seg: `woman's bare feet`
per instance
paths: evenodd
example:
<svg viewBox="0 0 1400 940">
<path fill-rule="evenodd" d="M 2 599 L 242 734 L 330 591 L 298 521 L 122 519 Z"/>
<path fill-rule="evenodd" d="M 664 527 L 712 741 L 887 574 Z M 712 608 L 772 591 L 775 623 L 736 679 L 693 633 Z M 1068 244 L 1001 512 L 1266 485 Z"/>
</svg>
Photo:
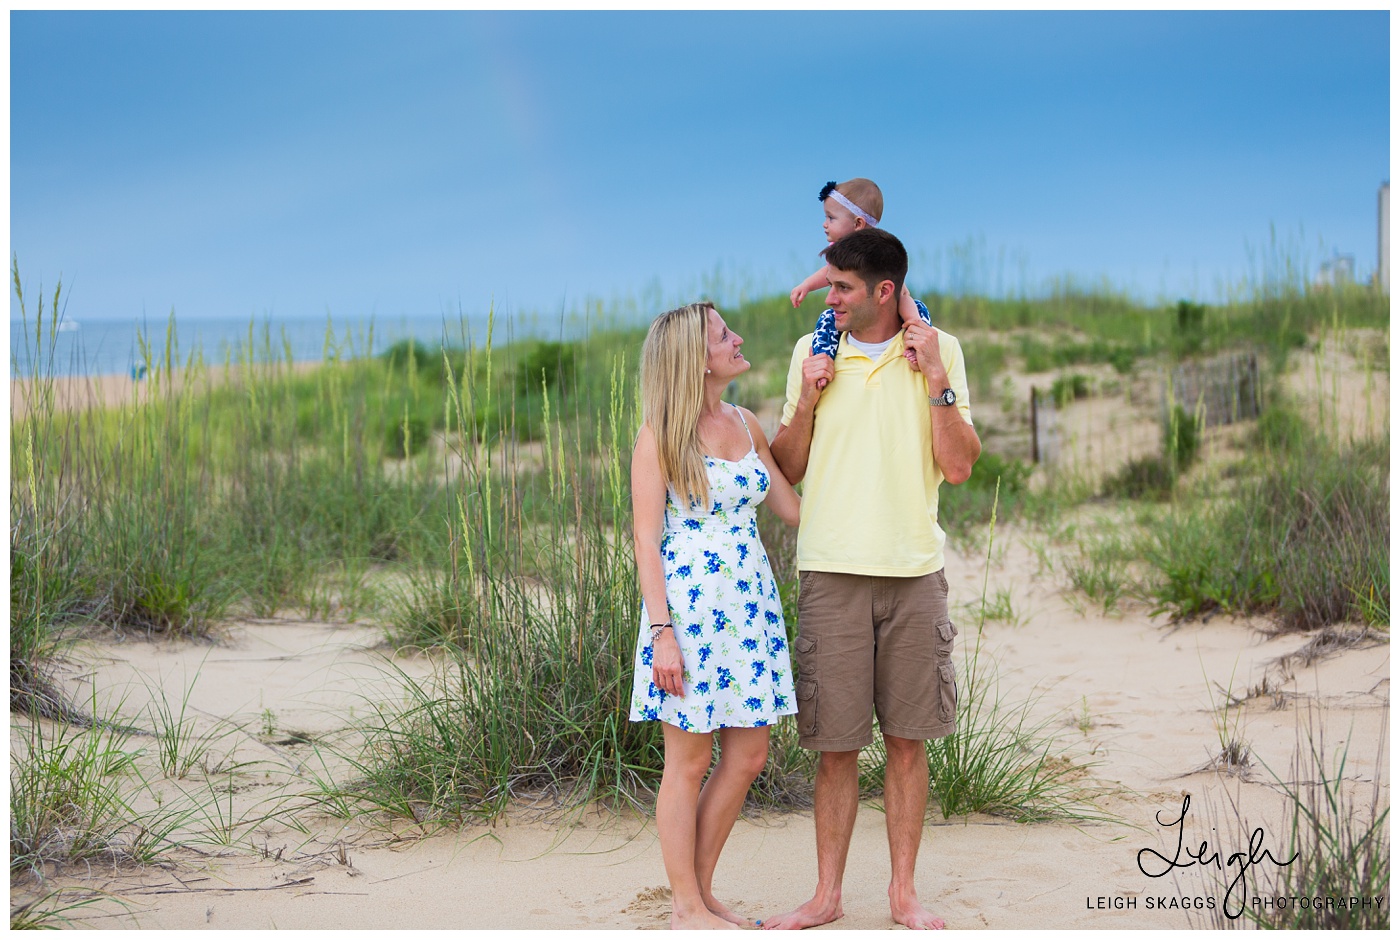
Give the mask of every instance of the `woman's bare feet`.
<svg viewBox="0 0 1400 940">
<path fill-rule="evenodd" d="M 821 903 L 815 898 L 793 911 L 764 920 L 761 927 L 766 930 L 791 930 L 804 929 L 832 922 L 842 917 L 844 913 L 839 900 L 829 905 Z"/>
<path fill-rule="evenodd" d="M 741 928 L 737 925 L 703 908 L 693 914 L 689 915 L 684 915 L 673 909 L 670 921 L 672 930 L 714 930 L 719 929 L 736 930 Z"/>
<path fill-rule="evenodd" d="M 742 928 L 751 926 L 750 921 L 730 909 L 712 896 L 704 896 L 703 899 L 708 910 L 716 916 Z"/>
</svg>

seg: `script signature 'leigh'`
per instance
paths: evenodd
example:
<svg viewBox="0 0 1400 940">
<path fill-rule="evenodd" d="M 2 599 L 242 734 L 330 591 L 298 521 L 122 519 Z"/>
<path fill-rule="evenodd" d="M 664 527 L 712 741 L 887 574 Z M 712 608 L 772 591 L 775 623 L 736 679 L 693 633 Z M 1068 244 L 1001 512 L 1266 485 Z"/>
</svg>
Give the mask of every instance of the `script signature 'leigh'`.
<svg viewBox="0 0 1400 940">
<path fill-rule="evenodd" d="M 1150 848 L 1139 850 L 1136 863 L 1143 874 L 1151 878 L 1160 878 L 1177 868 L 1188 868 L 1198 865 L 1213 866 L 1222 871 L 1237 865 L 1238 870 L 1227 886 L 1222 903 L 1223 912 L 1231 919 L 1239 918 L 1246 904 L 1248 890 L 1244 883 L 1244 875 L 1250 867 L 1266 860 L 1279 867 L 1291 865 L 1298 858 L 1298 852 L 1285 861 L 1278 860 L 1263 846 L 1264 834 L 1262 827 L 1256 828 L 1249 838 L 1249 850 L 1232 853 L 1222 861 L 1220 853 L 1211 849 L 1208 842 L 1203 840 L 1195 851 L 1184 845 L 1185 822 L 1191 801 L 1190 794 L 1184 794 L 1179 818 L 1171 822 L 1163 821 L 1160 810 L 1156 815 L 1157 823 L 1165 829 L 1176 828 L 1178 837 L 1174 856 L 1169 858 Z M 1231 900 L 1238 887 L 1237 906 L 1232 910 Z M 1152 856 L 1156 861 L 1144 862 L 1144 856 Z M 1161 871 L 1149 871 L 1149 865 L 1156 869 L 1161 862 Z"/>
</svg>

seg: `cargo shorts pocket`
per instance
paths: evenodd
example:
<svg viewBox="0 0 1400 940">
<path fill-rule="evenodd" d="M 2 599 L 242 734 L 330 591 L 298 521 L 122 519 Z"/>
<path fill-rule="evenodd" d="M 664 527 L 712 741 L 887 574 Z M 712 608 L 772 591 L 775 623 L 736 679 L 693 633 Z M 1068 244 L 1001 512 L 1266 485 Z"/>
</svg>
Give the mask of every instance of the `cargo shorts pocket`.
<svg viewBox="0 0 1400 940">
<path fill-rule="evenodd" d="M 806 737 L 813 737 L 817 735 L 818 724 L 817 717 L 817 684 L 815 680 L 799 678 L 796 684 L 796 692 L 798 708 L 798 725 L 799 735 Z"/>
<path fill-rule="evenodd" d="M 798 676 L 804 675 L 810 679 L 815 679 L 815 659 L 814 652 L 817 646 L 816 641 L 800 634 L 793 642 L 794 662 Z"/>
<path fill-rule="evenodd" d="M 793 647 L 797 678 L 796 687 L 798 714 L 798 728 L 800 736 L 815 736 L 817 727 L 817 705 L 816 640 L 800 635 L 794 640 Z"/>
<path fill-rule="evenodd" d="M 936 652 L 940 661 L 950 659 L 953 651 L 953 642 L 957 634 L 957 630 L 950 620 L 945 620 L 934 624 L 937 635 L 936 642 Z"/>
<path fill-rule="evenodd" d="M 939 719 L 943 722 L 953 722 L 956 716 L 957 700 L 956 681 L 954 667 L 951 661 L 938 665 L 939 685 Z"/>
</svg>

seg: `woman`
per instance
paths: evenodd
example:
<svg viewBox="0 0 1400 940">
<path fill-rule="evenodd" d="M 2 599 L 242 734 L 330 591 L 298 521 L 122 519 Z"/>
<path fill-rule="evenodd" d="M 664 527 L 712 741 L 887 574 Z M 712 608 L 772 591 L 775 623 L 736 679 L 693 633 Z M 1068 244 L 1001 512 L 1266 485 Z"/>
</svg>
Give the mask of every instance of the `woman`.
<svg viewBox="0 0 1400 940">
<path fill-rule="evenodd" d="M 672 892 L 673 929 L 732 928 L 749 923 L 714 899 L 712 881 L 718 858 L 751 785 L 767 761 L 769 723 L 796 710 L 781 602 L 757 529 L 756 506 L 765 501 L 787 524 L 797 525 L 800 500 L 774 462 L 759 424 L 751 412 L 720 400 L 726 386 L 751 366 L 741 353 L 742 338 L 728 329 L 714 306 L 705 302 L 670 311 L 653 321 L 643 348 L 641 378 L 644 419 L 635 446 L 631 470 L 636 558 L 643 603 L 642 630 L 638 640 L 631 719 L 663 721 L 665 764 L 655 810 L 663 857 Z M 707 779 L 715 730 L 719 731 L 722 756 Z"/>
</svg>

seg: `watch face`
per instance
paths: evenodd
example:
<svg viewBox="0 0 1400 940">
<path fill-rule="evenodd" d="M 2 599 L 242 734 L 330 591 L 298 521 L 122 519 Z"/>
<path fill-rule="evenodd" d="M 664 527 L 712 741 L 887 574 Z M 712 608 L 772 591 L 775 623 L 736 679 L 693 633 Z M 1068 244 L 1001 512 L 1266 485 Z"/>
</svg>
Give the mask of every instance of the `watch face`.
<svg viewBox="0 0 1400 940">
<path fill-rule="evenodd" d="M 955 394 L 951 388 L 944 390 L 942 397 L 946 405 L 953 405 L 956 400 Z"/>
</svg>

